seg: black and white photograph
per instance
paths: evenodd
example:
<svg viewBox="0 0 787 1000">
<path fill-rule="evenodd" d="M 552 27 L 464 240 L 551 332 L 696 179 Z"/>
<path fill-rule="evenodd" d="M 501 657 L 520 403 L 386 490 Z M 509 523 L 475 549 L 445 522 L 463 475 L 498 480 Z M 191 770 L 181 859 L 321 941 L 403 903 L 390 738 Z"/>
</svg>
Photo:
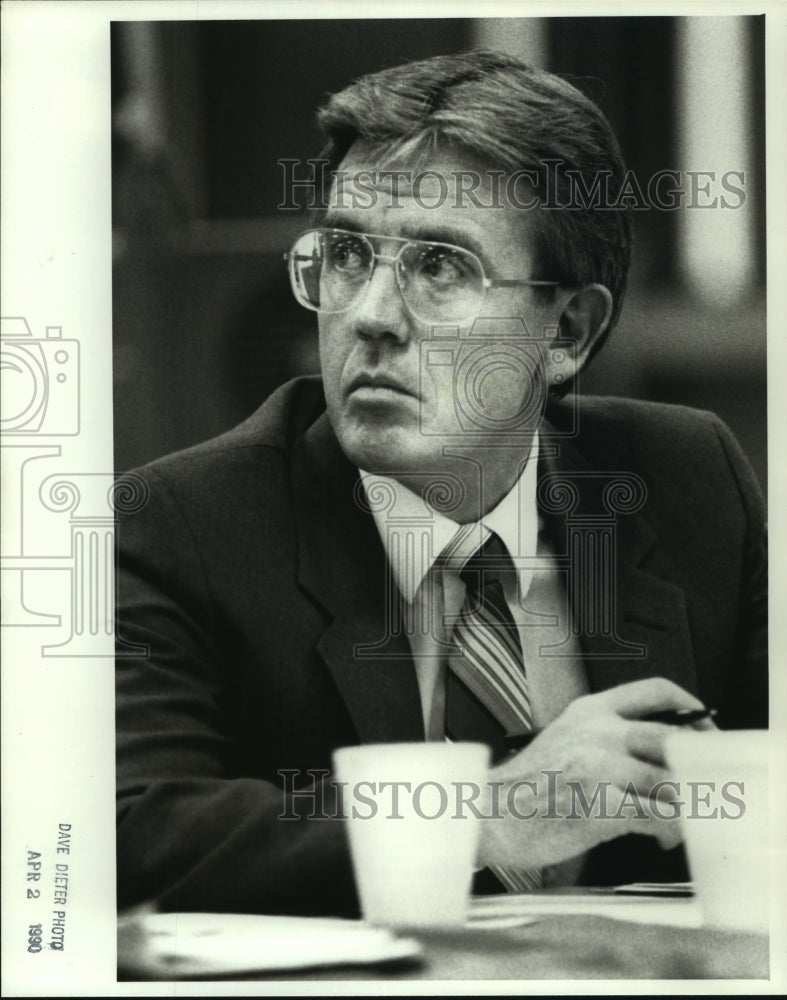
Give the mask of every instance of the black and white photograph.
<svg viewBox="0 0 787 1000">
<path fill-rule="evenodd" d="M 4 946 L 7 995 L 87 995 L 242 994 L 634 992 L 779 992 L 784 982 L 783 738 L 780 375 L 787 362 L 777 341 L 784 257 L 783 139 L 777 104 L 786 44 L 783 5 L 614 6 L 99 3 L 33 4 L 10 4 L 4 42 L 4 193 L 2 364 L 4 743 Z M 41 80 L 23 60 L 40 42 Z M 41 128 L 20 128 L 28 104 Z"/>
</svg>

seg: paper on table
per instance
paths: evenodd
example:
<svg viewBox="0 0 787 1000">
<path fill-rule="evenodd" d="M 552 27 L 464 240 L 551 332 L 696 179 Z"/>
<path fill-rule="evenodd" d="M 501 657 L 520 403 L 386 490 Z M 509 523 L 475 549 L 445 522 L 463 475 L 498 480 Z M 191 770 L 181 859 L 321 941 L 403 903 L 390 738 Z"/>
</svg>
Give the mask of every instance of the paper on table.
<svg viewBox="0 0 787 1000">
<path fill-rule="evenodd" d="M 287 970 L 327 965 L 379 963 L 419 957 L 421 946 L 413 939 L 397 937 L 387 930 L 368 926 L 358 921 L 328 918 L 309 918 L 263 915 L 188 913 L 150 913 L 122 918 L 118 926 L 118 966 L 125 974 L 161 978 L 176 978 Z"/>
<path fill-rule="evenodd" d="M 592 915 L 639 923 L 669 925 L 683 927 L 699 927 L 702 923 L 702 913 L 699 902 L 692 898 L 663 896 L 649 898 L 639 895 L 621 895 L 611 890 L 607 892 L 547 893 L 535 893 L 485 896 L 474 898 L 472 902 L 470 922 L 472 926 L 502 927 L 528 923 L 540 916 L 557 915 Z"/>
</svg>

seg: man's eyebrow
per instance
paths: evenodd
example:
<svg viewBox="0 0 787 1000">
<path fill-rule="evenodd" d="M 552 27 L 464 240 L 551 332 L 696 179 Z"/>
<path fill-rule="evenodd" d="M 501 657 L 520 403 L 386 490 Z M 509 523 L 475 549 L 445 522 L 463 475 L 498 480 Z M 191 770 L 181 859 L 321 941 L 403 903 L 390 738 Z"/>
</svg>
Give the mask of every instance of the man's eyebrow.
<svg viewBox="0 0 787 1000">
<path fill-rule="evenodd" d="M 452 244 L 471 251 L 483 260 L 486 256 L 483 248 L 479 242 L 467 231 L 447 226 L 436 225 L 431 223 L 427 223 L 423 225 L 408 228 L 407 237 L 432 242 Z"/>
<path fill-rule="evenodd" d="M 329 211 L 324 218 L 324 225 L 328 228 L 336 228 L 360 233 L 365 231 L 363 227 L 355 220 L 351 216 L 338 212 L 333 213 Z"/>
<path fill-rule="evenodd" d="M 396 237 L 421 240 L 428 242 L 444 243 L 458 246 L 471 251 L 483 261 L 486 257 L 483 247 L 469 232 L 449 226 L 435 225 L 432 221 L 419 225 L 405 225 L 402 230 Z M 384 236 L 384 234 L 371 233 L 367 230 L 353 217 L 340 212 L 327 214 L 325 221 L 326 226 L 371 235 Z"/>
</svg>

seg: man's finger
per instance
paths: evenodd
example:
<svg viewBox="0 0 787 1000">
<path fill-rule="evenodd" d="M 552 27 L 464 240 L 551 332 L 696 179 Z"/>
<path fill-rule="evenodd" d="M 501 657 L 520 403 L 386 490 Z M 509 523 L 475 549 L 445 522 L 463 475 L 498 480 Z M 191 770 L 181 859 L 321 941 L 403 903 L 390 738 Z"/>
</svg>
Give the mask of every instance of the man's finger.
<svg viewBox="0 0 787 1000">
<path fill-rule="evenodd" d="M 664 756 L 664 742 L 669 735 L 675 732 L 677 728 L 663 723 L 634 720 L 627 725 L 625 736 L 625 747 L 630 754 L 639 759 L 663 767 L 666 762 Z"/>
<path fill-rule="evenodd" d="M 655 677 L 623 684 L 609 690 L 597 697 L 604 698 L 608 706 L 625 718 L 638 718 L 657 711 L 676 710 L 701 710 L 705 707 L 700 700 L 673 682 L 661 677 Z"/>
<path fill-rule="evenodd" d="M 656 832 L 655 836 L 659 844 L 664 850 L 671 850 L 683 841 L 683 833 L 680 821 L 676 820 L 662 821 L 662 825 L 655 828 Z M 658 821 L 654 819 L 654 824 Z"/>
<path fill-rule="evenodd" d="M 664 768 L 631 756 L 621 756 L 618 760 L 614 761 L 606 772 L 600 772 L 600 777 L 613 783 L 620 791 L 635 789 L 638 795 L 647 798 L 651 793 L 653 789 L 669 779 L 669 774 Z"/>
<path fill-rule="evenodd" d="M 655 838 L 664 849 L 671 849 L 682 841 L 682 826 L 674 808 L 651 800 L 646 796 L 636 797 L 630 790 L 614 787 L 607 790 L 603 822 L 591 816 L 588 821 L 590 825 L 589 839 L 597 842 L 608 841 L 627 834 L 639 834 Z"/>
<path fill-rule="evenodd" d="M 700 731 L 717 731 L 718 728 L 711 717 L 707 717 L 691 723 L 691 728 Z"/>
</svg>

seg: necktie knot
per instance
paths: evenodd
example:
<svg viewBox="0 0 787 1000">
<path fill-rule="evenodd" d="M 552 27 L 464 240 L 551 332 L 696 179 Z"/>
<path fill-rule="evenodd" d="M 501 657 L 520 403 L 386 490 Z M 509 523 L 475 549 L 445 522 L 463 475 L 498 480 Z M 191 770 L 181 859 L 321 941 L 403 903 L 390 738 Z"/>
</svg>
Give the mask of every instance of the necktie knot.
<svg viewBox="0 0 787 1000">
<path fill-rule="evenodd" d="M 486 528 L 487 535 L 480 547 L 468 558 L 461 570 L 459 575 L 467 588 L 479 593 L 489 584 L 493 582 L 499 582 L 501 572 L 510 567 L 511 560 L 507 550 L 499 535 Z"/>
<path fill-rule="evenodd" d="M 461 573 L 469 561 L 473 559 L 491 535 L 491 531 L 479 522 L 460 526 L 454 535 L 442 550 L 436 562 L 439 567 Z"/>
<path fill-rule="evenodd" d="M 477 580 L 483 570 L 483 576 L 490 578 L 498 577 L 501 570 L 508 569 L 511 563 L 508 551 L 500 536 L 480 522 L 460 526 L 455 534 L 442 551 L 436 562 L 440 567 L 458 572 L 463 581 L 467 584 Z M 477 581 L 474 589 L 478 589 Z"/>
</svg>

